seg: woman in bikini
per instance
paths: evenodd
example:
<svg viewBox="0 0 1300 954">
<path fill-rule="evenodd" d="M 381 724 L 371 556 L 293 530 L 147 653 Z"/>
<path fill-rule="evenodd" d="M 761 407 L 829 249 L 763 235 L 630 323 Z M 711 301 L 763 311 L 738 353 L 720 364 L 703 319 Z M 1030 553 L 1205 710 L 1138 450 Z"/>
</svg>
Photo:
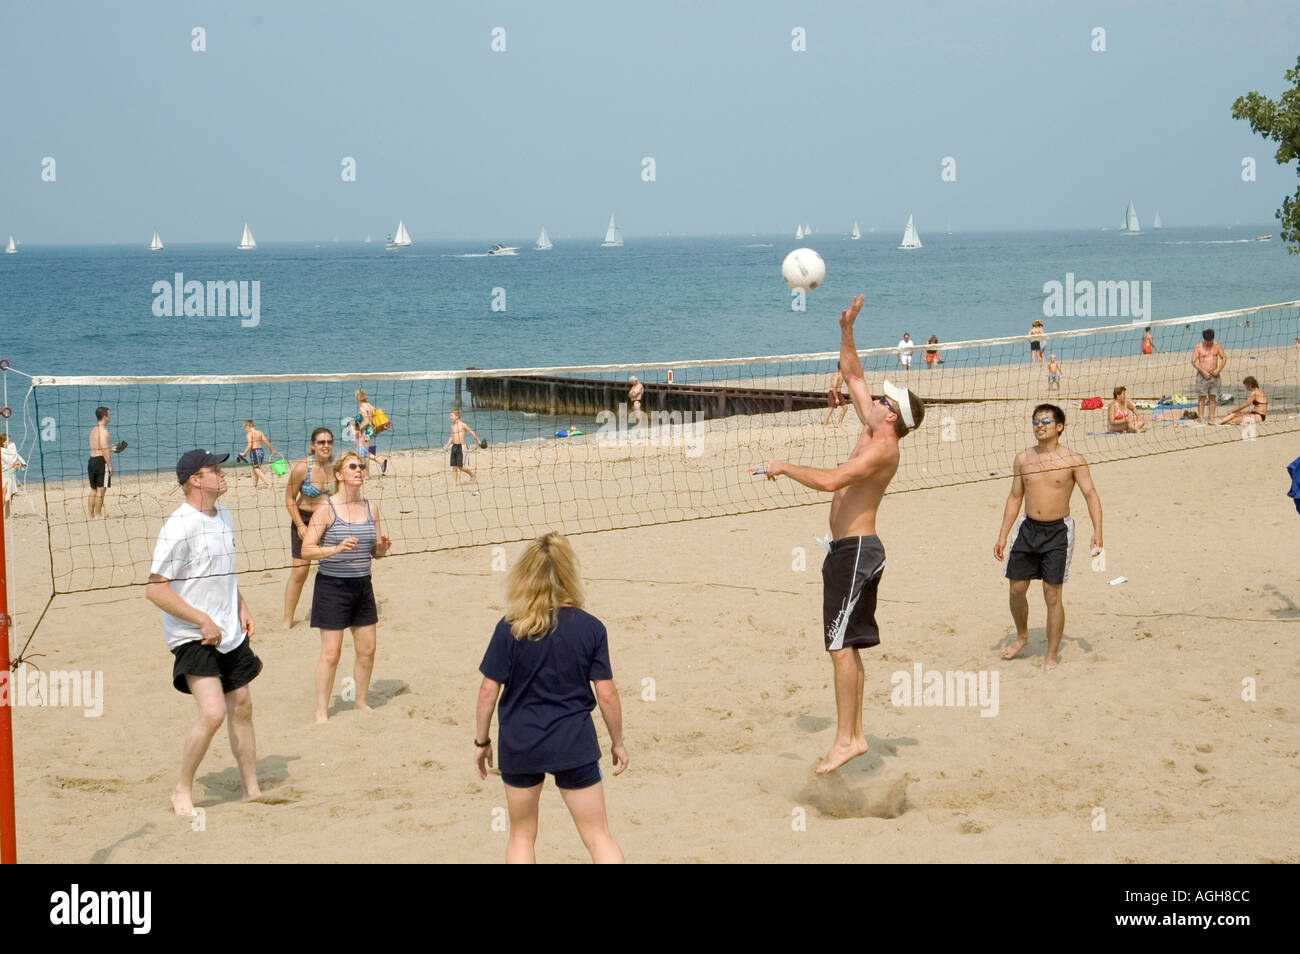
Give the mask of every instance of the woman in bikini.
<svg viewBox="0 0 1300 954">
<path fill-rule="evenodd" d="M 296 463 L 290 472 L 285 501 L 292 520 L 290 531 L 291 553 L 293 560 L 291 572 L 285 589 L 283 628 L 290 629 L 299 599 L 309 571 L 310 561 L 301 555 L 302 541 L 314 512 L 333 488 L 333 460 L 334 436 L 330 428 L 318 427 L 311 433 L 310 456 Z"/>
<path fill-rule="evenodd" d="M 1108 433 L 1139 433 L 1145 430 L 1146 422 L 1138 412 L 1136 406 L 1126 398 L 1126 388 L 1121 386 L 1113 389 L 1113 400 L 1107 412 Z"/>
<path fill-rule="evenodd" d="M 1240 406 L 1227 414 L 1218 424 L 1260 423 L 1265 420 L 1268 408 L 1268 400 L 1266 394 L 1262 391 L 1256 378 L 1248 376 L 1243 379 L 1243 385 L 1250 389 L 1249 399 Z"/>
</svg>

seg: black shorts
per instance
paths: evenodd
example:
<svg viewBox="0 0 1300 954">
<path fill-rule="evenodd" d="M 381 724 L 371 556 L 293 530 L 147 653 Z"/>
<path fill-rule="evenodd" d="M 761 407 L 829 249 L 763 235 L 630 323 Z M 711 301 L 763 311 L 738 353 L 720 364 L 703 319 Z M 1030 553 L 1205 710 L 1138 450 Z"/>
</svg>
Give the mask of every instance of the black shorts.
<svg viewBox="0 0 1300 954">
<path fill-rule="evenodd" d="M 457 467 L 463 467 L 463 454 L 464 448 L 462 444 L 453 444 L 450 451 L 450 466 L 454 468 Z"/>
<path fill-rule="evenodd" d="M 823 612 L 825 647 L 828 651 L 851 647 L 870 647 L 879 644 L 879 631 L 875 616 L 877 591 L 885 563 L 885 553 L 879 537 L 873 536 L 848 537 L 833 541 L 830 552 L 823 563 L 822 574 L 824 587 Z"/>
<path fill-rule="evenodd" d="M 1052 585 L 1060 585 L 1068 580 L 1069 563 L 1072 557 L 1075 533 L 1073 520 L 1069 516 L 1055 521 L 1043 522 L 1022 516 L 1013 529 L 1009 551 L 1006 557 L 1005 578 L 1012 580 L 1040 579 Z"/>
<path fill-rule="evenodd" d="M 289 530 L 291 546 L 291 554 L 293 559 L 302 559 L 302 539 L 298 533 L 296 523 L 291 521 Z M 307 511 L 299 508 L 298 512 L 300 517 L 305 524 L 309 525 L 313 515 L 312 511 Z"/>
<path fill-rule="evenodd" d="M 265 448 L 255 448 L 250 450 L 247 456 L 247 460 L 250 465 L 254 467 L 258 467 L 265 462 Z"/>
<path fill-rule="evenodd" d="M 556 786 L 567 791 L 587 788 L 600 782 L 602 778 L 598 760 L 580 767 L 553 772 Z M 504 783 L 508 786 L 516 788 L 530 788 L 544 783 L 546 773 L 508 773 L 502 772 L 501 776 Z"/>
<path fill-rule="evenodd" d="M 220 653 L 214 645 L 203 645 L 197 640 L 186 643 L 174 649 L 173 685 L 179 692 L 190 694 L 186 676 L 220 676 L 223 694 L 232 692 L 250 683 L 262 670 L 263 662 L 254 654 L 246 637 L 237 648 L 228 653 Z"/>
<path fill-rule="evenodd" d="M 377 624 L 378 616 L 370 576 L 349 578 L 328 576 L 318 570 L 315 581 L 310 622 L 311 627 L 326 630 L 340 631 L 344 629 Z"/>
<path fill-rule="evenodd" d="M 90 457 L 88 464 L 88 476 L 91 490 L 111 487 L 111 475 L 107 473 L 106 460 L 102 457 Z"/>
<path fill-rule="evenodd" d="M 1030 348 L 1031 352 L 1041 351 L 1041 342 L 1034 341 L 1030 343 Z"/>
</svg>

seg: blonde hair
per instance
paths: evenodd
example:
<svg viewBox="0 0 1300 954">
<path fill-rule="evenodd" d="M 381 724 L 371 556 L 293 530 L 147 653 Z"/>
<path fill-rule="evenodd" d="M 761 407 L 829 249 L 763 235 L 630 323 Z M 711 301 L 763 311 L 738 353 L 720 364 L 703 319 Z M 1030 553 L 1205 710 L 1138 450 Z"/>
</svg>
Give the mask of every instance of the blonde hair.
<svg viewBox="0 0 1300 954">
<path fill-rule="evenodd" d="M 358 389 L 354 395 L 355 399 L 359 402 L 366 402 L 368 399 L 366 391 L 363 389 Z"/>
<path fill-rule="evenodd" d="M 585 599 L 577 558 L 566 538 L 558 533 L 550 532 L 531 542 L 510 571 L 507 580 L 505 620 L 511 624 L 511 633 L 515 639 L 540 638 L 556 628 L 559 607 L 566 606 L 582 608 Z"/>
<path fill-rule="evenodd" d="M 333 471 L 336 482 L 346 462 L 350 457 L 356 459 L 363 469 L 365 462 L 357 451 L 353 450 L 344 452 L 333 464 Z"/>
</svg>

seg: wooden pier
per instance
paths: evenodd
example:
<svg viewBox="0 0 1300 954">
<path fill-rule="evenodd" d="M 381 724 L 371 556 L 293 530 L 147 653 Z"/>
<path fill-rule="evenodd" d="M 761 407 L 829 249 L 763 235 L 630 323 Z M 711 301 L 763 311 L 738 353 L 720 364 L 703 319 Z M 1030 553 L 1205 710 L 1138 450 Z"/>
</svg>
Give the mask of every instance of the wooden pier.
<svg viewBox="0 0 1300 954">
<path fill-rule="evenodd" d="M 582 378 L 516 376 L 464 379 L 464 388 L 470 392 L 473 408 L 592 417 L 602 411 L 616 411 L 620 403 L 629 406 L 627 382 Z M 800 390 L 658 383 L 644 383 L 642 409 L 646 411 L 691 412 L 696 420 L 717 419 L 735 415 L 763 414 L 827 408 L 827 393 Z"/>
</svg>

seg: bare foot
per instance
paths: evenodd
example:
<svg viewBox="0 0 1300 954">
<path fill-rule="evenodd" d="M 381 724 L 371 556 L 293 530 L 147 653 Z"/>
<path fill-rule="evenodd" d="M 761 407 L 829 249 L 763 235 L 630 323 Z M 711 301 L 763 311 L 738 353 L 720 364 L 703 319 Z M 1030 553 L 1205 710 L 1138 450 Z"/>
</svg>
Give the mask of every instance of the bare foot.
<svg viewBox="0 0 1300 954">
<path fill-rule="evenodd" d="M 372 707 L 369 706 L 363 702 L 357 702 L 354 706 L 354 711 L 373 711 Z"/>
<path fill-rule="evenodd" d="M 264 797 L 260 791 L 260 787 L 246 793 L 242 801 L 251 802 L 262 801 Z"/>
<path fill-rule="evenodd" d="M 815 772 L 818 774 L 827 774 L 836 770 L 854 758 L 867 753 L 869 746 L 865 739 L 855 740 L 847 745 L 841 745 L 837 740 Z"/>
<path fill-rule="evenodd" d="M 286 631 L 292 629 L 294 623 L 294 619 L 285 619 L 287 620 L 282 620 L 281 629 Z"/>
<path fill-rule="evenodd" d="M 1028 643 L 1028 636 L 1018 637 L 1016 641 L 1010 646 L 1004 648 L 1001 654 L 1001 658 L 1008 660 L 1015 658 L 1018 654 Z"/>
<path fill-rule="evenodd" d="M 1058 665 L 1058 661 L 1054 654 L 1049 654 L 1045 657 L 1044 666 L 1044 671 L 1054 670 Z"/>
<path fill-rule="evenodd" d="M 174 811 L 177 816 L 193 817 L 197 815 L 193 805 L 191 791 L 181 789 L 178 785 L 171 795 L 171 801 Z"/>
<path fill-rule="evenodd" d="M 315 724 L 325 724 L 328 720 L 328 712 L 316 712 L 314 720 Z"/>
</svg>

